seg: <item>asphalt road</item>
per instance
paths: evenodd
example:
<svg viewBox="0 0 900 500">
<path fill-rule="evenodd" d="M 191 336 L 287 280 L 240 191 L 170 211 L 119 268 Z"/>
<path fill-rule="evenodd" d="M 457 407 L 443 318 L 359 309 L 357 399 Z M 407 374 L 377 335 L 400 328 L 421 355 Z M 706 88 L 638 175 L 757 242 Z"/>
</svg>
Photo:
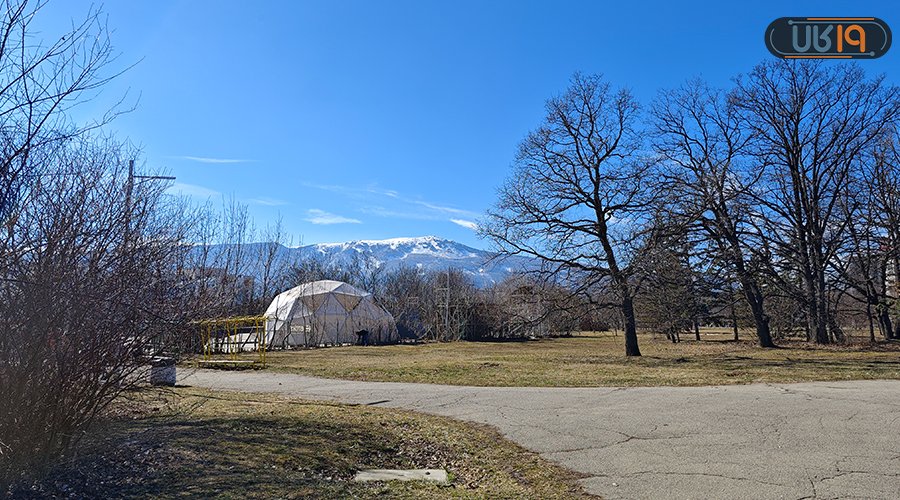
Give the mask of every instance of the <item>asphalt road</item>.
<svg viewBox="0 0 900 500">
<path fill-rule="evenodd" d="M 512 440 L 568 468 L 589 475 L 582 481 L 587 490 L 607 498 L 791 498 L 900 498 L 900 381 L 868 381 L 683 388 L 496 388 L 343 381 L 269 372 L 196 371 L 181 371 L 178 383 L 214 389 L 265 392 L 314 399 L 403 408 L 493 425 Z"/>
</svg>

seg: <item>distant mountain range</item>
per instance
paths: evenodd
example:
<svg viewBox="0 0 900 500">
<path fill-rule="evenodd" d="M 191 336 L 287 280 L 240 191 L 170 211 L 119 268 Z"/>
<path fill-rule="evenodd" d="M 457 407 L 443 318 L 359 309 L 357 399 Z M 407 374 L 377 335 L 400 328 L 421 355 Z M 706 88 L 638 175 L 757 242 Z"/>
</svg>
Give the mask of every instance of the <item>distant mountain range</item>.
<svg viewBox="0 0 900 500">
<path fill-rule="evenodd" d="M 471 277 L 477 286 L 484 287 L 501 281 L 512 273 L 537 268 L 535 259 L 517 256 L 498 259 L 495 253 L 474 248 L 451 240 L 430 236 L 397 238 L 381 240 L 359 240 L 340 243 L 323 243 L 294 247 L 278 246 L 277 258 L 288 262 L 309 258 L 321 258 L 328 264 L 341 265 L 350 262 L 355 257 L 390 271 L 402 266 L 413 267 L 427 271 L 447 269 L 451 267 L 463 271 Z M 258 259 L 259 251 L 266 243 L 247 244 L 245 250 L 246 268 L 250 275 L 261 274 Z M 210 247 L 211 255 L 225 251 L 228 245 L 215 245 Z"/>
</svg>

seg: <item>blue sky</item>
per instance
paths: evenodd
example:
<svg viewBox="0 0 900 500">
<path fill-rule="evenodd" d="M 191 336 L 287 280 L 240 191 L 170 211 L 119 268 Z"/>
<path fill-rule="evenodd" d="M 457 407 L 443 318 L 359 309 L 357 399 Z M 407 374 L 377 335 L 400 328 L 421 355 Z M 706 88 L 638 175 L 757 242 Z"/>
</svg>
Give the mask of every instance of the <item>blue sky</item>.
<svg viewBox="0 0 900 500">
<path fill-rule="evenodd" d="M 544 100 L 564 89 L 573 72 L 602 73 L 616 86 L 628 86 L 644 105 L 649 105 L 658 90 L 700 75 L 719 86 L 771 56 L 763 45 L 763 31 L 774 18 L 785 16 L 876 16 L 900 30 L 900 9 L 895 2 L 751 2 L 627 2 L 323 1 L 257 2 L 153 0 L 109 2 L 103 6 L 120 67 L 138 64 L 111 83 L 97 99 L 78 110 L 81 119 L 101 111 L 127 92 L 132 102 L 140 96 L 136 110 L 115 120 L 108 128 L 142 147 L 146 169 L 164 169 L 179 178 L 174 189 L 202 201 L 232 195 L 248 205 L 259 227 L 281 214 L 286 230 L 305 243 L 427 235 L 446 237 L 478 247 L 489 246 L 476 238 L 471 226 L 494 201 L 497 188 L 508 174 L 518 141 L 541 122 Z M 93 2 L 55 0 L 39 15 L 40 36 L 51 38 L 75 18 L 82 17 Z M 861 63 L 870 73 L 883 73 L 895 81 L 900 53 L 899 45 L 881 59 Z"/>
</svg>

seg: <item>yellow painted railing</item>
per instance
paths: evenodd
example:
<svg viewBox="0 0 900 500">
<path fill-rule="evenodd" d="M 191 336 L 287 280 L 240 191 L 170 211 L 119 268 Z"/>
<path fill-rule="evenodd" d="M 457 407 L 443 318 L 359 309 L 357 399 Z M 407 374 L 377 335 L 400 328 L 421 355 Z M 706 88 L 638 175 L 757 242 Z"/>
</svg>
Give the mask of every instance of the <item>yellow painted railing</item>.
<svg viewBox="0 0 900 500">
<path fill-rule="evenodd" d="M 266 353 L 269 347 L 266 343 L 265 323 L 267 318 L 263 316 L 241 316 L 235 317 L 206 319 L 193 322 L 199 327 L 202 345 L 202 356 L 205 361 L 211 361 L 215 353 L 226 353 L 232 361 L 237 361 L 239 352 L 254 351 L 258 353 L 258 363 L 265 367 L 266 361 Z M 246 334 L 245 338 L 241 338 L 241 334 Z"/>
</svg>

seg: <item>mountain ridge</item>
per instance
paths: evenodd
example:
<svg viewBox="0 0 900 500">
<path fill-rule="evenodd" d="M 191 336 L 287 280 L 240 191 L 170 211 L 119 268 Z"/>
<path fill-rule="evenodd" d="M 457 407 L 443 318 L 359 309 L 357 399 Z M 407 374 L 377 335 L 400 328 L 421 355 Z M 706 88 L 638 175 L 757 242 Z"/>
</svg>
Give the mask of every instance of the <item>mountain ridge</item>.
<svg viewBox="0 0 900 500">
<path fill-rule="evenodd" d="M 413 267 L 426 271 L 438 271 L 453 268 L 461 270 L 475 282 L 476 286 L 483 287 L 499 282 L 514 273 L 535 268 L 536 261 L 527 257 L 515 256 L 500 258 L 496 252 L 479 249 L 448 239 L 435 236 L 389 238 L 381 240 L 352 240 L 344 242 L 320 243 L 290 247 L 279 244 L 276 255 L 277 259 L 285 259 L 289 262 L 312 258 L 322 259 L 326 264 L 339 266 L 345 265 L 355 258 L 363 260 L 389 272 L 403 266 Z M 245 266 L 251 275 L 259 274 L 259 265 L 254 260 L 262 246 L 271 244 L 267 242 L 246 243 Z M 209 245 L 212 254 L 225 251 L 231 245 L 227 244 Z"/>
</svg>

